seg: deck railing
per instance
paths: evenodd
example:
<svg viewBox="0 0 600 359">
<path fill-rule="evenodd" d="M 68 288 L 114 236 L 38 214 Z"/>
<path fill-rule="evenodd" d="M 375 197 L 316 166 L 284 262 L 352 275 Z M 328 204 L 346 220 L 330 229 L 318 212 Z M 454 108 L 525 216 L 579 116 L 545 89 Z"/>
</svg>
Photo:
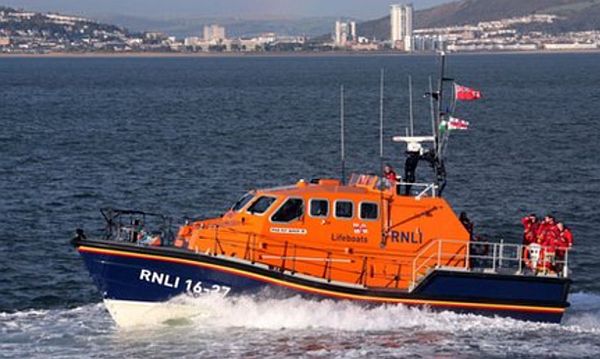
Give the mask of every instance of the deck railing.
<svg viewBox="0 0 600 359">
<path fill-rule="evenodd" d="M 207 255 L 216 256 L 224 256 L 250 262 L 252 264 L 267 265 L 271 269 L 292 274 L 307 275 L 331 282 L 336 281 L 340 282 L 340 278 L 345 278 L 344 282 L 354 285 L 366 287 L 406 288 L 410 279 L 410 262 L 413 256 L 409 253 L 391 252 L 386 253 L 376 250 L 355 248 L 351 246 L 345 247 L 331 247 L 325 248 L 300 244 L 255 233 L 244 233 L 228 228 L 211 225 L 204 228 L 211 229 L 201 239 L 206 241 L 201 248 L 186 247 L 186 249 Z"/>
<path fill-rule="evenodd" d="M 396 183 L 396 186 L 400 188 L 400 190 L 407 187 L 415 188 L 418 192 L 411 191 L 410 195 L 415 197 L 417 200 L 426 197 L 436 197 L 437 193 L 438 186 L 433 183 L 415 183 L 403 182 L 401 181 Z"/>
<path fill-rule="evenodd" d="M 393 190 L 399 193 L 404 193 L 406 188 L 412 189 L 408 195 L 415 197 L 416 199 L 420 199 L 424 197 L 436 197 L 438 188 L 436 184 L 432 183 L 406 182 L 399 177 L 398 180 L 393 183 L 386 179 L 375 175 L 357 174 L 352 174 L 348 183 L 351 186 L 358 186 L 373 189 Z"/>
<path fill-rule="evenodd" d="M 527 246 L 518 244 L 478 242 L 467 242 L 454 240 L 436 239 L 427 244 L 415 257 L 412 262 L 412 275 L 410 289 L 414 289 L 430 272 L 436 269 L 475 271 L 489 273 L 497 273 L 538 276 L 540 275 L 549 276 L 568 277 L 568 258 L 570 249 L 550 246 L 532 245 Z"/>
</svg>

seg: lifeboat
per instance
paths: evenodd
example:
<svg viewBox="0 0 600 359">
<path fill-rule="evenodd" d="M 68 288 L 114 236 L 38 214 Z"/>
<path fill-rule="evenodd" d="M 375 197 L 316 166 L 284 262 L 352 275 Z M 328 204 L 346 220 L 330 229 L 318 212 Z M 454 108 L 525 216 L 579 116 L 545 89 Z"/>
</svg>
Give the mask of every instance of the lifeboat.
<svg viewBox="0 0 600 359">
<path fill-rule="evenodd" d="M 441 194 L 445 184 L 445 172 L 442 159 L 444 136 L 437 128 L 431 136 L 410 136 L 394 137 L 394 141 L 407 143 L 406 178 L 353 173 L 349 178 L 301 180 L 288 186 L 255 190 L 246 193 L 219 218 L 187 220 L 174 232 L 169 217 L 140 211 L 102 209 L 107 226 L 101 235 L 92 238 L 79 229 L 72 243 L 80 254 L 110 313 L 119 325 L 128 326 L 180 297 L 218 296 L 231 297 L 260 293 L 321 299 L 347 300 L 372 305 L 402 305 L 535 321 L 559 323 L 569 305 L 567 300 L 570 284 L 567 253 L 559 259 L 541 255 L 546 249 L 537 245 L 534 257 L 524 245 L 492 242 L 477 242 Z M 421 159 L 429 162 L 435 170 L 432 183 L 416 183 L 410 174 Z M 443 61 L 440 89 L 430 95 L 441 103 L 444 83 Z M 448 115 L 440 112 L 437 125 Z"/>
</svg>

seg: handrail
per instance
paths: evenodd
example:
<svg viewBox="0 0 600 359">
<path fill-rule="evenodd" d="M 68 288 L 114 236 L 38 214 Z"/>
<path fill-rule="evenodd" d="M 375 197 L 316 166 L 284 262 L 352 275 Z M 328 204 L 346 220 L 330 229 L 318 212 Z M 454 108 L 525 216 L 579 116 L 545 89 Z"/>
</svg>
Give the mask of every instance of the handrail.
<svg viewBox="0 0 600 359">
<path fill-rule="evenodd" d="M 383 177 L 375 175 L 353 173 L 348 183 L 351 186 L 356 186 L 365 187 L 373 189 L 384 189 L 388 190 L 394 188 L 399 185 L 409 186 L 422 189 L 418 194 L 414 196 L 418 201 L 428 193 L 431 193 L 431 197 L 436 197 L 436 192 L 439 186 L 434 183 L 405 182 L 400 178 L 400 181 L 390 181 Z"/>
<path fill-rule="evenodd" d="M 413 260 L 412 267 L 412 278 L 411 287 L 416 281 L 417 271 L 421 269 L 423 265 L 423 264 L 417 268 L 416 267 L 416 261 L 437 242 L 433 240 L 427 244 L 422 250 L 418 252 Z M 424 263 L 428 262 L 431 258 L 429 258 L 424 261 Z"/>
<path fill-rule="evenodd" d="M 212 235 L 200 237 L 210 241 L 209 247 L 213 250 L 204 254 L 213 255 L 221 255 L 233 252 L 224 253 L 213 243 L 218 239 L 220 246 L 227 246 L 235 252 L 239 249 L 243 259 L 247 260 L 252 259 L 252 263 L 256 262 L 272 266 L 282 272 L 286 271 L 296 273 L 296 264 L 301 263 L 315 268 L 315 273 L 320 269 L 320 274 L 310 274 L 329 281 L 335 278 L 334 273 L 345 273 L 355 275 L 357 279 L 356 283 L 367 287 L 367 277 L 386 280 L 395 279 L 397 275 L 390 276 L 386 273 L 381 273 L 366 275 L 367 268 L 366 263 L 371 259 L 377 258 L 379 264 L 389 265 L 400 268 L 403 263 L 409 263 L 408 254 L 395 252 L 375 254 L 368 251 L 354 250 L 348 253 L 342 248 L 337 247 L 324 248 L 314 247 L 289 243 L 288 241 L 280 241 L 268 236 L 268 242 L 256 241 L 260 234 L 246 234 L 243 238 L 234 236 L 229 239 L 226 232 L 231 229 L 214 225 L 207 225 L 206 229 L 215 229 L 215 231 L 208 231 Z M 363 261 L 363 268 L 352 269 L 335 266 L 335 264 L 348 265 L 358 262 Z M 297 249 L 302 249 L 315 254 L 307 255 L 296 255 Z M 402 255 L 408 257 L 402 260 Z M 230 234 L 239 233 L 234 231 Z"/>
<path fill-rule="evenodd" d="M 413 182 L 415 183 L 399 181 L 401 182 L 396 182 L 396 185 L 405 186 L 409 186 L 418 188 L 422 188 L 422 189 L 418 194 L 414 196 L 416 198 L 415 199 L 419 200 L 429 193 L 431 193 L 431 197 L 436 197 L 436 192 L 439 186 L 434 183 L 425 183 Z"/>
<path fill-rule="evenodd" d="M 432 269 L 441 267 L 446 260 L 464 261 L 464 270 L 496 273 L 500 271 L 505 271 L 520 275 L 552 275 L 568 278 L 568 256 L 570 249 L 566 248 L 539 245 L 535 247 L 509 243 L 469 242 L 456 240 L 434 239 L 415 255 L 412 265 L 412 276 L 409 289 L 413 290 L 419 283 L 421 275 Z M 449 252 L 444 251 L 444 244 L 465 245 L 464 251 L 459 248 L 459 254 L 455 251 Z M 435 245 L 439 246 L 436 252 L 431 253 Z M 477 254 L 481 249 L 485 249 L 483 254 Z M 424 258 L 427 253 L 431 254 Z"/>
</svg>

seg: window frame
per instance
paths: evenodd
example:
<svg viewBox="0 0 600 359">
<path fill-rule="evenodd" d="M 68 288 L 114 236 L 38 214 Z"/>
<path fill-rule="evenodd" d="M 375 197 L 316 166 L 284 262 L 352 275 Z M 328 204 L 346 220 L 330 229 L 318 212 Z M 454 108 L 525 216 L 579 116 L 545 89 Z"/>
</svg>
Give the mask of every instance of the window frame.
<svg viewBox="0 0 600 359">
<path fill-rule="evenodd" d="M 360 202 L 359 203 L 359 219 L 363 221 L 375 221 L 379 220 L 380 216 L 380 211 L 379 204 L 375 202 L 369 201 L 362 201 Z M 365 204 L 371 204 L 376 206 L 376 214 L 377 214 L 375 218 L 363 218 L 362 213 L 362 205 Z"/>
<path fill-rule="evenodd" d="M 247 192 L 243 195 L 231 206 L 230 210 L 237 213 L 241 213 L 246 208 L 250 206 L 254 201 L 257 197 L 257 193 L 250 191 L 252 192 Z M 247 196 L 251 196 L 251 198 L 241 207 L 237 210 L 232 209 L 243 198 Z"/>
<path fill-rule="evenodd" d="M 268 195 L 266 194 L 261 194 L 263 195 L 259 195 L 255 196 L 258 197 L 253 201 L 251 201 L 251 205 L 247 205 L 245 212 L 246 212 L 251 215 L 258 216 L 263 216 L 268 213 L 271 208 L 272 208 L 273 204 L 277 202 L 278 198 L 277 196 Z M 251 206 L 262 198 L 263 197 L 269 197 L 274 199 L 274 200 L 265 211 L 261 213 L 251 212 L 249 210 Z"/>
<path fill-rule="evenodd" d="M 306 214 L 305 208 L 306 210 L 305 202 L 304 198 L 300 197 L 286 197 L 273 211 L 270 217 L 269 218 L 270 223 L 277 224 L 290 224 L 300 220 L 300 218 Z M 282 222 L 284 221 L 274 221 L 272 217 L 290 200 L 292 200 L 293 199 L 298 199 L 302 201 L 302 205 L 304 209 L 303 212 L 302 216 L 298 217 L 297 218 L 290 221 Z"/>
<path fill-rule="evenodd" d="M 354 202 L 354 201 L 347 199 L 339 199 L 334 201 L 334 208 L 333 215 L 335 219 L 342 220 L 352 220 L 355 218 L 354 213 L 355 215 L 354 207 L 355 209 Z M 337 203 L 339 202 L 348 202 L 352 204 L 352 213 L 350 217 L 341 217 L 337 216 Z"/>
<path fill-rule="evenodd" d="M 309 201 L 309 209 L 308 213 L 309 217 L 314 218 L 328 218 L 331 212 L 330 210 L 331 208 L 329 199 L 323 198 L 311 198 Z M 327 202 L 327 214 L 325 215 L 312 215 L 311 211 L 312 207 L 312 202 L 315 201 L 323 201 Z"/>
</svg>

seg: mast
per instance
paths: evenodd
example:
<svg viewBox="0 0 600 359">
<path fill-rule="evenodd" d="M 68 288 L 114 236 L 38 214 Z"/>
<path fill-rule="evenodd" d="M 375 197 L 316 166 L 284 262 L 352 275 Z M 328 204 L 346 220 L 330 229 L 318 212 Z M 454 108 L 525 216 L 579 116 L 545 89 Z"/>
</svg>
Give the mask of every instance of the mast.
<svg viewBox="0 0 600 359">
<path fill-rule="evenodd" d="M 441 58 L 440 65 L 439 79 L 437 91 L 433 91 L 434 86 L 431 76 L 429 78 L 429 85 L 430 109 L 432 132 L 432 136 L 414 136 L 414 122 L 412 108 L 412 82 L 409 75 L 410 111 L 410 124 L 406 131 L 406 136 L 397 136 L 393 137 L 393 142 L 404 142 L 407 146 L 407 157 L 405 161 L 405 184 L 404 191 L 407 196 L 411 193 L 411 184 L 416 182 L 416 172 L 419 162 L 424 161 L 428 162 L 433 169 L 437 195 L 441 196 L 446 184 L 446 172 L 444 160 L 444 148 L 447 144 L 448 132 L 440 130 L 440 125 L 451 109 L 446 110 L 443 108 L 444 104 L 444 84 L 454 80 L 446 77 L 446 55 L 443 51 L 439 54 Z M 431 147 L 423 145 L 428 142 L 432 144 Z"/>
<path fill-rule="evenodd" d="M 342 84 L 340 87 L 340 142 L 341 164 L 341 180 L 342 184 L 345 184 L 345 149 L 344 126 L 344 87 Z"/>
<path fill-rule="evenodd" d="M 409 97 L 409 110 L 410 130 L 410 136 L 414 136 L 414 125 L 413 106 L 413 102 L 412 81 L 412 77 L 410 74 L 408 77 Z"/>
<path fill-rule="evenodd" d="M 440 74 L 438 86 L 437 99 L 437 109 L 435 129 L 436 145 L 436 150 L 437 156 L 441 155 L 441 140 L 439 137 L 439 124 L 442 119 L 443 115 L 442 111 L 443 101 L 443 95 L 445 76 L 445 69 L 446 55 L 442 50 L 441 55 L 441 59 Z"/>
<path fill-rule="evenodd" d="M 384 70 L 382 67 L 380 78 L 380 130 L 380 170 L 382 174 L 380 182 L 380 202 L 379 206 L 380 210 L 380 221 L 382 237 L 383 238 L 385 234 L 384 223 L 384 197 L 383 193 L 384 187 L 383 169 L 384 165 L 384 148 L 383 144 L 384 130 Z"/>
<path fill-rule="evenodd" d="M 432 136 L 434 136 L 434 140 L 433 149 L 437 148 L 436 145 L 436 129 L 435 110 L 434 106 L 433 89 L 433 85 L 431 76 L 429 76 L 429 91 L 430 97 L 429 95 L 430 105 L 431 124 L 432 128 Z"/>
<path fill-rule="evenodd" d="M 380 162 L 383 163 L 384 152 L 383 141 L 383 130 L 384 112 L 383 114 L 384 108 L 384 69 L 381 69 L 380 80 L 380 119 Z"/>
</svg>

